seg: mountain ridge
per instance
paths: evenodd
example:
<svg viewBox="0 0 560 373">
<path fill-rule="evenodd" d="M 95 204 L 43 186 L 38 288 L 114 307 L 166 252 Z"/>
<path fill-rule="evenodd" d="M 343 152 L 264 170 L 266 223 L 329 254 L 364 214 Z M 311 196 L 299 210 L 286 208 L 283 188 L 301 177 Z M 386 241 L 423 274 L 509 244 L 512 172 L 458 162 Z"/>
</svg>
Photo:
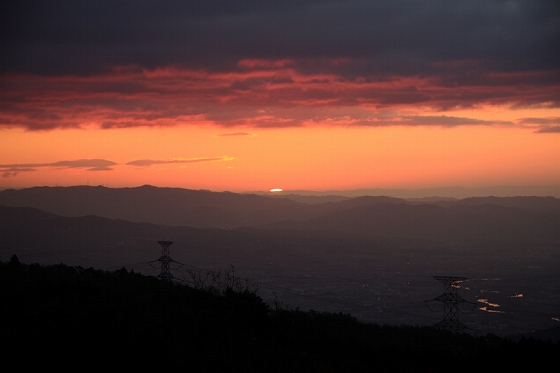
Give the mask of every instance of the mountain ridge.
<svg viewBox="0 0 560 373">
<path fill-rule="evenodd" d="M 228 229 L 246 227 L 281 229 L 332 229 L 340 231 L 340 227 L 347 226 L 347 231 L 357 231 L 358 226 L 363 234 L 371 229 L 382 235 L 378 227 L 387 226 L 389 216 L 395 223 L 390 234 L 420 229 L 431 221 L 432 227 L 426 230 L 437 234 L 437 230 L 452 232 L 473 225 L 472 220 L 480 222 L 479 226 L 497 227 L 496 222 L 516 224 L 502 231 L 502 235 L 528 231 L 524 226 L 535 226 L 535 238 L 545 228 L 558 222 L 560 211 L 560 199 L 553 197 L 531 196 L 507 197 L 471 197 L 463 199 L 451 199 L 409 200 L 387 196 L 362 196 L 318 203 L 307 203 L 284 197 L 184 189 L 147 186 L 132 188 L 115 188 L 78 186 L 74 187 L 39 187 L 17 190 L 7 190 L 0 192 L 0 205 L 15 207 L 33 207 L 52 214 L 71 217 L 93 215 L 135 222 L 144 222 L 169 226 L 184 226 Z M 556 236 L 546 230 L 547 238 Z M 531 221 L 543 221 L 540 226 Z"/>
<path fill-rule="evenodd" d="M 280 194 L 291 194 L 303 196 L 334 196 L 355 197 L 365 195 L 384 195 L 393 197 L 406 199 L 440 197 L 447 198 L 455 198 L 459 199 L 471 197 L 482 197 L 493 196 L 504 197 L 527 196 L 550 196 L 560 198 L 560 185 L 522 186 L 505 185 L 503 186 L 479 187 L 464 187 L 456 186 L 413 189 L 391 188 L 370 188 L 346 190 L 331 190 L 321 191 L 299 190 L 285 190 Z M 269 194 L 262 192 L 250 192 L 258 194 Z"/>
<path fill-rule="evenodd" d="M 236 225 L 231 221 L 224 227 L 221 218 L 206 226 L 183 224 L 167 224 L 157 218 L 147 220 L 98 214 L 93 211 L 85 211 L 81 214 L 65 215 L 28 206 L 5 206 L 0 204 L 0 223 L 5 227 L 13 226 L 23 222 L 28 223 L 49 219 L 72 218 L 102 218 L 117 221 L 151 224 L 155 226 L 230 229 L 247 228 L 278 231 L 310 231 L 335 233 L 345 236 L 397 237 L 401 236 L 466 241 L 477 241 L 477 235 L 482 240 L 510 240 L 520 238 L 527 240 L 549 241 L 554 242 L 560 239 L 560 233 L 557 228 L 560 224 L 560 200 L 543 197 L 526 197 L 505 200 L 492 198 L 490 203 L 485 199 L 478 201 L 469 200 L 449 203 L 411 203 L 404 200 L 388 197 L 377 197 L 365 196 L 334 203 L 330 202 L 318 205 L 309 205 L 313 212 L 298 213 L 302 211 L 300 203 L 295 205 L 295 211 L 287 215 L 290 219 L 281 214 L 276 214 L 274 220 L 255 219 L 251 225 Z M 203 211 L 210 216 L 216 211 Z M 542 202 L 554 202 L 549 205 Z"/>
</svg>

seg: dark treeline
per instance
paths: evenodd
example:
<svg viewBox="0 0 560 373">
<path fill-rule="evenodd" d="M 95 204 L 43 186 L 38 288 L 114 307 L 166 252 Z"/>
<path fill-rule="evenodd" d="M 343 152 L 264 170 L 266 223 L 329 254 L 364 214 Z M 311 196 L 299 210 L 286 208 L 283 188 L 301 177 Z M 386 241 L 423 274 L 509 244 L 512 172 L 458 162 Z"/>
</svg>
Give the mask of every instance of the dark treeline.
<svg viewBox="0 0 560 373">
<path fill-rule="evenodd" d="M 186 285 L 168 282 L 122 269 L 113 271 L 58 265 L 21 264 L 15 254 L 9 262 L 0 262 L 0 283 L 1 349 L 4 364 L 29 368 L 50 368 L 80 370 L 118 369 L 137 370 L 208 372 L 346 372 L 369 371 L 394 372 L 493 371 L 526 368 L 534 371 L 555 364 L 560 352 L 560 343 L 530 339 L 515 341 L 490 335 L 477 337 L 464 333 L 453 333 L 428 327 L 378 325 L 361 323 L 350 315 L 288 309 L 276 304 L 266 304 L 254 289 L 225 287 L 197 289 Z"/>
</svg>

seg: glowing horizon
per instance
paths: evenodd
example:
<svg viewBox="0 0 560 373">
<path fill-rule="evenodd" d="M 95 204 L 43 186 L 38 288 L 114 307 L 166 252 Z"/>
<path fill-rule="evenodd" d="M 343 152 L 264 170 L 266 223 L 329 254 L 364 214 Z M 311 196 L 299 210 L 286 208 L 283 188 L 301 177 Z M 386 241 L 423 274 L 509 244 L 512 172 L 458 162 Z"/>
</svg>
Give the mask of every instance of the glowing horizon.
<svg viewBox="0 0 560 373">
<path fill-rule="evenodd" d="M 17 145 L 24 157 L 5 150 L 0 152 L 5 163 L 0 165 L 1 171 L 16 174 L 2 179 L 2 187 L 26 187 L 38 185 L 105 185 L 117 187 L 130 187 L 144 184 L 223 191 L 270 190 L 270 186 L 281 185 L 283 189 L 315 190 L 377 188 L 405 188 L 412 189 L 448 186 L 476 187 L 502 185 L 560 185 L 555 160 L 560 157 L 555 137 L 536 134 L 528 137 L 526 129 L 472 128 L 468 127 L 451 129 L 386 127 L 382 128 L 329 128 L 317 133 L 316 129 L 303 128 L 290 130 L 263 130 L 252 136 L 215 137 L 217 128 L 125 129 L 111 134 L 112 144 L 105 144 L 106 130 L 63 130 L 32 134 L 18 130 L 5 132 L 7 143 Z M 92 159 L 86 157 L 104 147 L 111 157 Z M 122 145 L 130 142 L 131 135 L 135 138 L 135 146 Z M 180 152 L 194 157 L 173 157 Z M 44 151 L 49 157 L 40 156 Z"/>
<path fill-rule="evenodd" d="M 437 8 L 416 3 L 403 8 L 394 2 L 339 2 L 335 8 L 307 0 L 279 12 L 272 6 L 230 8 L 204 2 L 158 8 L 159 17 L 153 17 L 150 3 L 142 0 L 137 7 L 122 9 L 105 3 L 95 13 L 76 3 L 64 13 L 54 4 L 25 10 L 26 29 L 15 20 L 7 25 L 7 55 L 0 68 L 0 188 L 16 188 L 40 185 L 101 185 L 131 187 L 145 184 L 221 191 L 282 190 L 318 190 L 380 188 L 478 187 L 504 185 L 560 185 L 560 66 L 552 51 L 559 28 L 546 5 L 520 0 L 492 6 L 482 2 L 468 6 L 441 2 Z M 122 22 L 106 32 L 104 13 L 122 17 Z M 449 21 L 463 26 L 434 32 Z M 288 20 L 293 32 L 273 26 Z M 131 13 L 145 20 L 144 25 L 132 21 Z M 59 14 L 66 22 L 58 22 L 46 14 Z M 476 17 L 467 10 L 476 6 Z M 509 31 L 493 33 L 494 28 Z M 531 25 L 520 30 L 519 24 Z"/>
</svg>

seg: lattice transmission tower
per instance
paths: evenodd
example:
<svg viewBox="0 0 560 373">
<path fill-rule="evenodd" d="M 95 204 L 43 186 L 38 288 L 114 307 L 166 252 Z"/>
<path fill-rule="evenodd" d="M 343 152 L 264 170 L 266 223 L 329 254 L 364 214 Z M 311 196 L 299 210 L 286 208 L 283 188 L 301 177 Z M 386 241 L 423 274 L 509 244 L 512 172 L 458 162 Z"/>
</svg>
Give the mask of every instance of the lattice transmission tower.
<svg viewBox="0 0 560 373">
<path fill-rule="evenodd" d="M 149 262 L 152 268 L 154 263 L 159 262 L 161 263 L 159 275 L 157 277 L 164 281 L 172 281 L 176 278 L 170 273 L 171 267 L 171 263 L 176 263 L 179 265 L 179 269 L 183 264 L 179 262 L 174 261 L 169 255 L 169 246 L 174 242 L 170 241 L 158 241 L 158 242 L 162 248 L 162 253 L 159 259 Z"/>
<path fill-rule="evenodd" d="M 467 329 L 471 329 L 461 322 L 458 317 L 459 313 L 459 304 L 466 303 L 475 305 L 475 303 L 467 301 L 457 294 L 458 284 L 466 279 L 465 277 L 445 276 L 434 276 L 434 279 L 444 284 L 444 293 L 441 295 L 431 300 L 426 301 L 424 302 L 438 301 L 443 303 L 443 319 L 434 325 L 438 328 L 444 329 L 452 331 L 457 331 Z"/>
</svg>

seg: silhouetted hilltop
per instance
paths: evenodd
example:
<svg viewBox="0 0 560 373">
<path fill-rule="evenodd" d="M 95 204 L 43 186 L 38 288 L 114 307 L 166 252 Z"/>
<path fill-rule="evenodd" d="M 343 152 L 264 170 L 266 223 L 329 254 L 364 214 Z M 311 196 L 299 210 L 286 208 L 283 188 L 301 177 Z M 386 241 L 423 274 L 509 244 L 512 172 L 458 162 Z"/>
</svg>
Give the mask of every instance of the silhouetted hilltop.
<svg viewBox="0 0 560 373">
<path fill-rule="evenodd" d="M 75 187 L 37 187 L 18 190 L 11 189 L 0 192 L 0 204 L 8 206 L 22 206 L 33 207 L 63 216 L 73 216 L 95 215 L 115 219 L 122 219 L 137 222 L 148 222 L 176 226 L 181 225 L 199 227 L 220 227 L 224 228 L 249 225 L 281 217 L 287 213 L 289 217 L 300 211 L 297 202 L 286 199 L 268 198 L 251 194 L 239 194 L 227 192 L 216 192 L 175 188 L 158 188 L 150 186 L 131 188 L 107 188 L 100 186 L 77 186 Z"/>
<path fill-rule="evenodd" d="M 172 371 L 180 370 L 212 372 L 234 371 L 253 372 L 334 372 L 367 371 L 394 372 L 399 371 L 422 372 L 469 371 L 479 368 L 482 363 L 487 371 L 540 370 L 554 365 L 560 350 L 560 344 L 524 338 L 517 342 L 492 336 L 480 337 L 415 326 L 391 326 L 360 323 L 350 315 L 290 309 L 266 304 L 254 291 L 198 289 L 127 271 L 125 267 L 111 272 L 62 264 L 49 266 L 21 264 L 15 255 L 9 262 L 0 262 L 1 333 L 0 346 L 5 359 L 31 369 L 67 366 L 86 371 L 112 369 Z"/>
<path fill-rule="evenodd" d="M 56 215 L 48 213 L 38 209 L 29 207 L 15 207 L 1 206 L 0 204 L 0 227 L 12 227 L 17 226 L 39 220 L 47 219 L 56 217 Z"/>
</svg>

